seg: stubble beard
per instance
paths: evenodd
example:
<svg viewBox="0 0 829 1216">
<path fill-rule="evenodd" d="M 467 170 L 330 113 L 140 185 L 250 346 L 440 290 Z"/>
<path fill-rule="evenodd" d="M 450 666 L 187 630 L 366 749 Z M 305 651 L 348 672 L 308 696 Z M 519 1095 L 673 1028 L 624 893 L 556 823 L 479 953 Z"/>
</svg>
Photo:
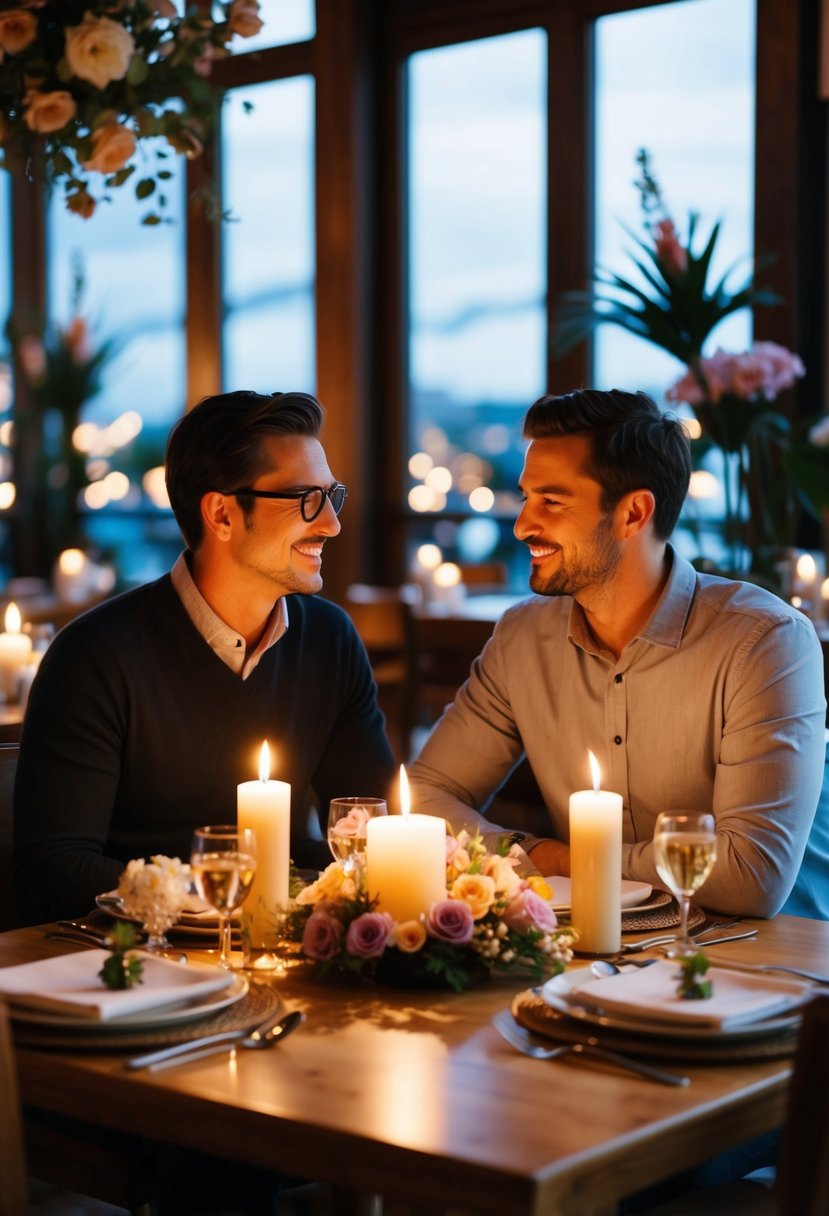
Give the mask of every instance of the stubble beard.
<svg viewBox="0 0 829 1216">
<path fill-rule="evenodd" d="M 612 534 L 612 517 L 608 514 L 601 519 L 588 540 L 589 558 L 581 561 L 577 550 L 568 565 L 561 558 L 557 572 L 544 576 L 540 570 L 531 570 L 529 584 L 532 591 L 539 595 L 553 597 L 568 595 L 576 597 L 588 587 L 603 586 L 609 582 L 618 567 L 621 555 L 619 546 Z"/>
</svg>

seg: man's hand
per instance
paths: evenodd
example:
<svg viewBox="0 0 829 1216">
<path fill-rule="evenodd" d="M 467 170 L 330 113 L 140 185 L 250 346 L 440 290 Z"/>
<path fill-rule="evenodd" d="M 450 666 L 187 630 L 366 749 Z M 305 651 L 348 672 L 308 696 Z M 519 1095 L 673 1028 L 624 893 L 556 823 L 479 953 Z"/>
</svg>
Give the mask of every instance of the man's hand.
<svg viewBox="0 0 829 1216">
<path fill-rule="evenodd" d="M 569 846 L 552 839 L 542 839 L 532 847 L 528 855 L 532 864 L 542 875 L 547 876 L 553 875 L 570 876 L 570 850 Z"/>
</svg>

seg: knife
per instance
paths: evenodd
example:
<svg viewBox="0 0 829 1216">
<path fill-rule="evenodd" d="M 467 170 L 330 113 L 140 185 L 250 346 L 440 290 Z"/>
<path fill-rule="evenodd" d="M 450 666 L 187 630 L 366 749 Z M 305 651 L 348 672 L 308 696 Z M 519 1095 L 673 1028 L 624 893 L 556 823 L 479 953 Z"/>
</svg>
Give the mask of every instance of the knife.
<svg viewBox="0 0 829 1216">
<path fill-rule="evenodd" d="M 676 936 L 666 936 L 659 938 L 652 938 L 635 943 L 623 944 L 622 949 L 622 954 L 635 953 L 659 946 L 669 945 L 676 941 Z M 757 928 L 742 933 L 707 939 L 699 943 L 700 949 L 727 942 L 743 940 L 755 937 L 758 932 Z"/>
</svg>

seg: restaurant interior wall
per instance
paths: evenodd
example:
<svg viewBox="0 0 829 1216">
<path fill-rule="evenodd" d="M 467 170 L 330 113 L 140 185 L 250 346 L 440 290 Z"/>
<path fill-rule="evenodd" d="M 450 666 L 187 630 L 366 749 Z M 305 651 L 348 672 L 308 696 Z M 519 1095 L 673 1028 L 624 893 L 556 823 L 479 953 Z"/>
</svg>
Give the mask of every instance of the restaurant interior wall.
<svg viewBox="0 0 829 1216">
<path fill-rule="evenodd" d="M 544 139 L 538 138 L 533 283 L 534 370 L 520 369 L 511 417 L 517 421 L 531 391 L 562 391 L 588 380 L 591 371 L 585 348 L 554 360 L 550 340 L 556 296 L 585 285 L 593 252 L 595 25 L 609 15 L 648 9 L 691 10 L 711 0 L 674 0 L 670 4 L 626 0 L 318 0 L 287 4 L 271 0 L 263 14 L 301 14 L 283 45 L 263 45 L 216 65 L 215 83 L 232 95 L 221 122 L 233 138 L 180 168 L 182 192 L 211 181 L 241 209 L 246 196 L 238 178 L 255 182 L 262 198 L 276 200 L 296 183 L 293 219 L 283 224 L 301 256 L 286 261 L 278 238 L 262 258 L 264 273 L 244 298 L 242 269 L 254 265 L 243 225 L 210 224 L 192 204 L 176 203 L 177 224 L 141 233 L 119 202 L 84 226 L 75 216 L 58 219 L 37 182 L 2 179 L 0 223 L 9 255 L 0 269 L 0 313 L 21 320 L 39 315 L 66 319 L 68 267 L 82 233 L 91 321 L 127 332 L 130 341 L 113 361 L 110 380 L 89 414 L 112 419 L 132 404 L 147 420 L 131 454 L 136 463 L 158 461 L 164 434 L 176 415 L 208 392 L 239 387 L 305 388 L 318 393 L 328 409 L 327 444 L 335 474 L 350 485 L 347 525 L 327 563 L 326 591 L 337 599 L 354 580 L 395 583 L 404 579 L 413 545 L 442 525 L 450 554 L 460 526 L 479 541 L 491 522 L 508 538 L 514 513 L 511 501 L 485 514 L 452 502 L 427 517 L 409 507 L 413 353 L 417 338 L 411 289 L 421 265 L 411 266 L 413 202 L 407 183 L 416 151 L 410 104 L 418 65 L 440 48 L 480 51 L 485 40 L 510 38 L 534 46 Z M 799 351 L 809 371 L 799 396 L 805 413 L 818 413 L 823 401 L 825 112 L 817 93 L 818 0 L 756 0 L 754 245 L 778 254 L 766 276 L 784 303 L 764 313 L 762 335 Z M 171 517 L 134 483 L 131 499 L 86 514 L 91 542 L 123 550 L 122 579 L 135 582 L 167 567 L 179 544 Z M 164 267 L 156 309 L 140 308 L 129 279 L 138 272 L 126 253 L 137 240 L 150 265 Z M 7 572 L 32 573 L 33 549 L 22 544 L 23 523 L 13 505 L 6 510 L 4 565 Z M 240 106 L 245 99 L 267 96 L 285 99 L 261 104 L 274 139 L 257 163 Z M 97 296 L 107 230 L 122 242 L 106 301 Z M 478 282 L 502 291 L 495 247 L 491 266 L 482 261 Z M 492 358 L 511 358 L 508 327 L 496 332 Z M 481 140 L 494 139 L 498 108 L 488 103 Z M 18 417 L 31 406 L 19 378 L 13 389 Z M 462 201 L 454 218 L 460 232 L 468 216 Z M 279 359 L 279 333 L 288 336 L 289 353 Z M 145 384 L 132 379 L 135 366 L 150 374 Z M 520 561 L 513 568 L 516 585 L 524 579 Z M 470 415 L 483 404 L 471 394 Z"/>
</svg>

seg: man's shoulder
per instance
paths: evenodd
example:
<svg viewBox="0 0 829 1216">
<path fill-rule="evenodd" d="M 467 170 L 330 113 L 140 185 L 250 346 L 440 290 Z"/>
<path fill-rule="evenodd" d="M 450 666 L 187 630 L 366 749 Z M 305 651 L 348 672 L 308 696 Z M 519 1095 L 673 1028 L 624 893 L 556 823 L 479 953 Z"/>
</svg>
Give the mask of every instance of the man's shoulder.
<svg viewBox="0 0 829 1216">
<path fill-rule="evenodd" d="M 128 590 L 110 598 L 81 614 L 61 629 L 59 636 L 64 644 L 69 640 L 94 634 L 100 637 L 110 634 L 114 636 L 126 629 L 134 629 L 141 619 L 155 617 L 157 623 L 159 613 L 164 613 L 168 604 L 178 602 L 169 575 L 164 575 L 159 579 Z"/>
<path fill-rule="evenodd" d="M 697 585 L 695 599 L 698 604 L 716 613 L 767 621 L 770 625 L 790 620 L 808 627 L 809 622 L 800 612 L 774 593 L 756 584 L 736 579 L 730 579 L 697 572 L 696 579 Z"/>
</svg>

